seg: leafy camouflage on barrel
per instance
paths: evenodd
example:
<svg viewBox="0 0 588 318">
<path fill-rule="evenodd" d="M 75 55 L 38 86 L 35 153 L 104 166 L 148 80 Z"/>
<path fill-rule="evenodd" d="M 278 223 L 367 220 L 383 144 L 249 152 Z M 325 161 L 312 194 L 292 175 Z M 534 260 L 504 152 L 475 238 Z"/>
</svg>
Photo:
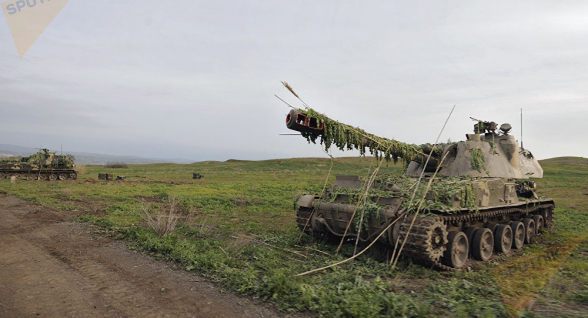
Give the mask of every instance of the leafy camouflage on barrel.
<svg viewBox="0 0 588 318">
<path fill-rule="evenodd" d="M 18 179 L 35 180 L 56 180 L 77 179 L 77 174 L 74 168 L 74 155 L 57 155 L 47 149 L 41 149 L 39 152 L 28 157 L 4 158 L 0 160 L 0 179 L 9 178 L 14 176 Z"/>
<path fill-rule="evenodd" d="M 311 143 L 321 142 L 327 151 L 333 144 L 342 150 L 357 149 L 363 154 L 370 153 L 387 160 L 404 160 L 407 168 L 403 176 L 380 175 L 375 178 L 366 196 L 366 181 L 357 176 L 336 176 L 336 182 L 322 195 L 303 195 L 297 202 L 297 222 L 300 229 L 311 235 L 340 239 L 344 236 L 368 243 L 375 239 L 393 248 L 404 244 L 403 254 L 416 261 L 447 270 L 459 270 L 476 263 L 488 261 L 497 254 L 508 254 L 514 249 L 521 249 L 525 243 L 532 242 L 534 236 L 551 227 L 553 217 L 554 201 L 537 196 L 535 178 L 542 178 L 543 170 L 530 151 L 520 148 L 514 136 L 510 135 L 511 126 L 507 123 L 500 126 L 493 122 L 475 120 L 474 133 L 466 134 L 467 140 L 434 146 L 429 144 L 418 146 L 376 136 L 358 128 L 342 124 L 309 108 L 307 110 L 293 109 L 286 117 L 287 127 L 300 132 Z M 411 221 L 419 203 L 422 207 L 413 227 L 409 230 Z M 436 171 L 436 175 L 428 192 L 425 186 Z M 424 169 L 424 179 L 420 184 L 415 184 Z M 410 199 L 416 189 L 415 201 L 410 205 Z M 398 216 L 403 216 L 399 221 L 389 226 Z"/>
</svg>

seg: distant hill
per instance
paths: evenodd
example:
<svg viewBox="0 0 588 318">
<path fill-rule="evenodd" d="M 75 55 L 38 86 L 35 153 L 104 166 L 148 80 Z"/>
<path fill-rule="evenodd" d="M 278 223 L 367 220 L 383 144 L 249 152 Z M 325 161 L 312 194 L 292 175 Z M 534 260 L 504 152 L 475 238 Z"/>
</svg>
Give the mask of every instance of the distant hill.
<svg viewBox="0 0 588 318">
<path fill-rule="evenodd" d="M 75 156 L 75 163 L 79 165 L 103 165 L 109 162 L 122 162 L 128 164 L 141 164 L 164 163 L 180 163 L 182 164 L 195 162 L 191 160 L 180 158 L 146 158 L 135 156 L 125 156 L 101 154 L 81 152 L 66 152 Z M 4 144 L 0 144 L 0 157 L 21 156 L 29 156 L 39 151 L 38 148 L 26 147 Z M 54 151 L 60 154 L 59 150 L 51 149 L 49 151 Z"/>
<path fill-rule="evenodd" d="M 546 159 L 542 160 L 539 160 L 540 164 L 545 164 L 543 163 L 550 164 L 584 164 L 588 165 L 588 158 L 578 157 L 556 157 L 554 158 Z"/>
</svg>

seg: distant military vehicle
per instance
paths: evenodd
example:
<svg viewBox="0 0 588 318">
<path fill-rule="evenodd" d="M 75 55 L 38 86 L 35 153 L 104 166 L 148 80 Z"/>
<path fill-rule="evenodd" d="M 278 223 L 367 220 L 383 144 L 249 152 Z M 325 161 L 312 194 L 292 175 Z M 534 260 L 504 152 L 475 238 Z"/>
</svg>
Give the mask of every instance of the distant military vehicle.
<svg viewBox="0 0 588 318">
<path fill-rule="evenodd" d="M 39 152 L 28 157 L 13 157 L 0 159 L 0 179 L 9 178 L 14 176 L 18 179 L 35 180 L 56 180 L 77 179 L 77 174 L 74 168 L 74 161 L 75 159 L 73 155 L 57 155 L 47 149 L 41 149 Z"/>
<path fill-rule="evenodd" d="M 470 258 L 480 261 L 487 261 L 496 253 L 508 253 L 511 249 L 521 249 L 525 243 L 531 242 L 534 236 L 552 225 L 554 200 L 539 197 L 536 192 L 536 183 L 530 178 L 542 178 L 543 170 L 530 151 L 520 148 L 514 136 L 510 134 L 511 126 L 505 123 L 499 127 L 496 123 L 476 120 L 473 134 L 466 134 L 468 140 L 434 146 L 429 144 L 418 146 L 376 136 L 354 127 L 337 122 L 311 109 L 293 109 L 286 117 L 287 128 L 300 132 L 310 142 L 320 141 L 327 151 L 333 144 L 342 150 L 356 148 L 363 154 L 367 152 L 393 160 L 405 160 L 407 169 L 404 176 L 380 176 L 374 179 L 370 190 L 366 191 L 366 180 L 361 180 L 359 176 L 337 176 L 334 185 L 322 197 L 313 194 L 303 195 L 297 202 L 297 222 L 300 229 L 309 234 L 322 237 L 358 239 L 365 242 L 379 241 L 394 247 L 405 241 L 403 253 L 414 260 L 448 270 L 463 269 Z M 420 200 L 422 212 L 410 226 Z M 418 186 L 416 182 L 424 169 L 424 180 Z M 436 172 L 436 176 L 427 192 L 426 185 Z M 417 194 L 413 203 L 409 205 L 413 192 Z M 366 193 L 362 202 L 357 202 Z M 399 221 L 391 225 L 399 217 Z"/>
</svg>

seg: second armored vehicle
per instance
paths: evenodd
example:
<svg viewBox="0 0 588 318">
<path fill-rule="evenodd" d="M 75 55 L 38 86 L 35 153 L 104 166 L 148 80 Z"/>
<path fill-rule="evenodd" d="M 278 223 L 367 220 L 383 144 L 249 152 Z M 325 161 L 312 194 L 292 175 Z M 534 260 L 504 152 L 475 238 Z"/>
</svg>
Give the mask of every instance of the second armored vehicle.
<svg viewBox="0 0 588 318">
<path fill-rule="evenodd" d="M 42 180 L 56 180 L 77 179 L 77 173 L 74 169 L 74 157 L 71 155 L 57 155 L 47 149 L 42 149 L 41 151 L 28 157 L 12 158 L 8 158 L 0 159 L 0 179 L 8 178 L 14 176 L 19 179 L 33 180 L 37 179 Z"/>
</svg>

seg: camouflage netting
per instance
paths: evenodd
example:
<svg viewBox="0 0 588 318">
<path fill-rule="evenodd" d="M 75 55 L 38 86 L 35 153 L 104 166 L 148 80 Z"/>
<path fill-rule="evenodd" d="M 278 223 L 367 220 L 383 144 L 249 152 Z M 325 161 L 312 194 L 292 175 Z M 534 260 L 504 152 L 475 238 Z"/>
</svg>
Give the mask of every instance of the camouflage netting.
<svg viewBox="0 0 588 318">
<path fill-rule="evenodd" d="M 478 208 L 475 202 L 475 197 L 471 183 L 472 179 L 468 177 L 451 177 L 440 180 L 435 180 L 428 191 L 428 195 L 424 196 L 428 182 L 421 182 L 418 186 L 415 197 L 416 201 L 409 206 L 409 200 L 418 181 L 404 176 L 381 175 L 376 178 L 379 184 L 384 185 L 388 184 L 397 186 L 397 191 L 388 190 L 381 188 L 370 188 L 367 195 L 366 202 L 370 207 L 370 211 L 374 211 L 379 214 L 378 209 L 386 208 L 376 202 L 378 197 L 400 197 L 405 198 L 401 206 L 409 214 L 414 213 L 421 202 L 421 198 L 425 197 L 421 207 L 422 211 L 426 213 L 433 211 L 442 211 L 449 214 L 460 212 L 461 207 L 477 212 Z M 356 189 L 340 187 L 332 189 L 328 193 L 326 198 L 328 202 L 333 202 L 339 194 L 344 194 L 349 198 L 347 203 L 356 205 L 365 192 L 365 188 Z M 454 200 L 459 200 L 459 206 L 452 205 Z M 372 198 L 376 198 L 375 203 Z"/>
<path fill-rule="evenodd" d="M 73 155 L 69 154 L 65 155 L 60 155 L 56 156 L 57 160 L 62 164 L 68 168 L 73 168 L 74 166 L 75 157 Z"/>
<path fill-rule="evenodd" d="M 20 158 L 12 157 L 0 157 L 0 162 L 5 163 L 9 163 L 16 162 L 20 161 Z"/>
<path fill-rule="evenodd" d="M 41 152 L 38 152 L 28 157 L 24 157 L 23 160 L 24 161 L 30 164 L 44 165 L 47 157 L 45 153 Z"/>
<path fill-rule="evenodd" d="M 384 138 L 368 133 L 362 129 L 343 124 L 315 111 L 311 107 L 306 110 L 296 108 L 296 110 L 308 116 L 317 118 L 318 122 L 323 124 L 324 129 L 322 134 L 303 132 L 301 133 L 309 142 L 316 143 L 317 138 L 323 146 L 327 152 L 333 144 L 340 150 L 349 150 L 358 149 L 361 155 L 365 155 L 368 151 L 377 157 L 383 157 L 385 160 L 397 162 L 399 158 L 407 162 L 421 158 L 425 154 L 422 147 Z"/>
<path fill-rule="evenodd" d="M 47 150 L 42 150 L 30 156 L 26 157 L 18 157 L 0 158 L 0 162 L 5 163 L 16 163 L 20 164 L 24 163 L 28 164 L 32 166 L 39 166 L 43 167 L 46 166 L 46 160 L 49 158 L 50 154 Z M 54 166 L 63 166 L 69 169 L 73 169 L 75 157 L 72 155 L 68 154 L 66 155 L 55 155 L 51 164 Z"/>
</svg>

